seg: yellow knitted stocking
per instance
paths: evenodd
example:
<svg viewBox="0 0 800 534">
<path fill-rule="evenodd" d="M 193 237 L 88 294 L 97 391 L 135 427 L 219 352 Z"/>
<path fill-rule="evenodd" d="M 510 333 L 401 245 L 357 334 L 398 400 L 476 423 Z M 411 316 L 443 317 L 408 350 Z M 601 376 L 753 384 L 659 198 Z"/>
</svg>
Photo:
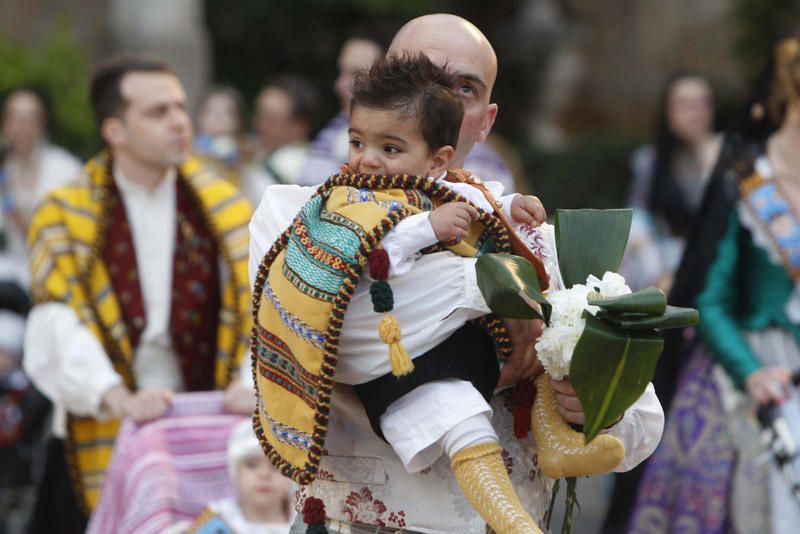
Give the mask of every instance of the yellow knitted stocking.
<svg viewBox="0 0 800 534">
<path fill-rule="evenodd" d="M 452 456 L 452 468 L 462 490 L 473 507 L 497 534 L 522 534 L 542 532 L 530 516 L 523 508 L 513 487 L 502 458 L 502 449 L 496 441 L 465 448 Z"/>
<path fill-rule="evenodd" d="M 536 378 L 537 393 L 532 412 L 531 428 L 536 441 L 538 460 L 541 471 L 547 476 L 554 479 L 575 476 L 592 476 L 607 473 L 619 465 L 624 458 L 625 447 L 618 438 L 608 435 L 599 435 L 589 444 L 585 446 L 583 433 L 573 430 L 558 412 L 556 396 L 549 383 L 549 376 L 542 374 Z"/>
</svg>

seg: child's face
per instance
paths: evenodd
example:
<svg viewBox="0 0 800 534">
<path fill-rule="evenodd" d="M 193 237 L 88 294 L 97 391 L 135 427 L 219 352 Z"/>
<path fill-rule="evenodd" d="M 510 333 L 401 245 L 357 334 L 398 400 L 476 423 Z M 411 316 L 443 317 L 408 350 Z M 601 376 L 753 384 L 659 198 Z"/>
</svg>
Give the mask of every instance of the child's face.
<svg viewBox="0 0 800 534">
<path fill-rule="evenodd" d="M 245 500 L 256 506 L 262 507 L 271 506 L 277 501 L 283 502 L 288 498 L 290 485 L 290 481 L 279 473 L 265 456 L 261 454 L 255 454 L 244 458 L 239 464 L 237 471 L 237 483 L 240 499 Z"/>
<path fill-rule="evenodd" d="M 394 175 L 408 174 L 437 177 L 447 166 L 452 158 L 452 147 L 443 147 L 437 150 L 431 150 L 422 135 L 417 119 L 393 110 L 374 109 L 362 106 L 357 106 L 352 110 L 350 118 L 349 137 L 350 142 L 348 164 L 354 172 L 365 174 Z M 443 151 L 451 156 L 443 155 Z"/>
</svg>

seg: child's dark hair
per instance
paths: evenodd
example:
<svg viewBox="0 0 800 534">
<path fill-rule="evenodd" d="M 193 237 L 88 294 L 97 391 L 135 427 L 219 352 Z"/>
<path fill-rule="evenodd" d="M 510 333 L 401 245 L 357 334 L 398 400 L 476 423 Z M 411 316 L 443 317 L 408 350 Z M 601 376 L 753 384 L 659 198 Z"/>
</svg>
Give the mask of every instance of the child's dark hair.
<svg viewBox="0 0 800 534">
<path fill-rule="evenodd" d="M 457 78 L 432 62 L 423 54 L 391 54 L 378 59 L 369 69 L 357 73 L 354 80 L 352 104 L 351 110 L 360 105 L 367 108 L 398 110 L 418 120 L 422 135 L 431 151 L 447 145 L 456 147 L 460 128 L 464 112 L 462 102 L 455 90 Z"/>
</svg>

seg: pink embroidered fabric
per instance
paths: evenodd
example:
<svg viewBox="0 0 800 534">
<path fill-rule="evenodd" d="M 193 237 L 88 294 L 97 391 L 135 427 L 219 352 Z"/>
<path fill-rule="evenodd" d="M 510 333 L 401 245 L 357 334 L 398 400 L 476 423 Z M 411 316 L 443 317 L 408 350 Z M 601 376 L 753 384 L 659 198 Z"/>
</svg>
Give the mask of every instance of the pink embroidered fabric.
<svg viewBox="0 0 800 534">
<path fill-rule="evenodd" d="M 121 427 L 98 504 L 92 515 L 87 532 L 101 534 L 112 532 L 120 534 L 162 532 L 178 522 L 194 519 L 210 502 L 236 495 L 228 476 L 227 459 L 227 441 L 232 428 L 247 417 L 226 414 L 223 410 L 223 394 L 219 392 L 203 392 L 176 395 L 170 410 L 164 418 L 140 426 L 130 420 L 125 420 Z"/>
</svg>

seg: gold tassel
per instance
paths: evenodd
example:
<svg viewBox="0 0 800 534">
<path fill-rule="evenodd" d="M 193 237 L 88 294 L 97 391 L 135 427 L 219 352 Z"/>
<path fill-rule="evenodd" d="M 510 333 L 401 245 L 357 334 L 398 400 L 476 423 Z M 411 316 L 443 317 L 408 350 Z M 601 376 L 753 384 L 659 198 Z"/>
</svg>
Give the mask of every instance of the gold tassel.
<svg viewBox="0 0 800 534">
<path fill-rule="evenodd" d="M 414 370 L 414 364 L 406 351 L 400 342 L 401 337 L 400 326 L 395 317 L 386 313 L 379 324 L 378 329 L 381 340 L 389 346 L 389 357 L 393 375 L 399 377 L 409 374 Z"/>
</svg>

